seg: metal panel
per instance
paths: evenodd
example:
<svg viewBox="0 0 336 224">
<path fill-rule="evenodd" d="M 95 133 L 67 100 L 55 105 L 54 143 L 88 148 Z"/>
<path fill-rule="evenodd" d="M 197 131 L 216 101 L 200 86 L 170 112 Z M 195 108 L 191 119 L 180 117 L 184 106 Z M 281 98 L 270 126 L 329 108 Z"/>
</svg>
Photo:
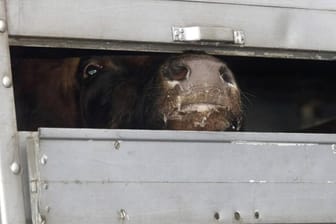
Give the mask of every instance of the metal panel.
<svg viewBox="0 0 336 224">
<path fill-rule="evenodd" d="M 330 40 L 336 39 L 336 32 L 334 28 L 336 24 L 336 11 L 330 10 L 307 10 L 299 8 L 271 7 L 260 5 L 244 5 L 228 3 L 220 1 L 213 3 L 202 1 L 161 1 L 149 0 L 136 2 L 129 0 L 116 1 L 102 0 L 97 1 L 83 0 L 75 0 L 70 3 L 66 0 L 55 1 L 51 0 L 11 0 L 8 5 L 10 34 L 13 38 L 22 36 L 41 37 L 92 39 L 138 42 L 162 43 L 169 44 L 173 43 L 171 30 L 172 26 L 213 26 L 225 27 L 245 31 L 246 41 L 245 47 L 252 48 L 266 48 L 323 51 L 336 51 L 336 43 Z M 206 45 L 221 48 L 229 45 L 219 42 L 207 42 L 199 41 L 190 46 Z M 310 1 L 302 6 L 316 5 Z M 330 2 L 325 2 L 326 6 L 334 7 Z"/>
<path fill-rule="evenodd" d="M 0 97 L 1 101 L 0 118 L 0 197 L 1 219 L 1 223 L 4 224 L 19 223 L 17 224 L 25 223 L 25 219 L 23 197 L 21 177 L 22 173 L 22 168 L 19 153 L 16 132 L 16 125 L 13 94 L 12 81 L 10 66 L 10 61 L 8 40 L 7 25 L 5 6 L 5 0 L 0 0 L 0 81 Z"/>
<path fill-rule="evenodd" d="M 336 222 L 336 216 L 334 212 L 334 203 L 336 199 L 336 175 L 333 171 L 336 167 L 336 135 L 330 135 L 271 133 L 229 133 L 156 131 L 41 129 L 38 141 L 33 141 L 29 154 L 35 160 L 30 160 L 31 177 L 37 184 L 37 193 L 33 194 L 32 207 L 36 208 L 35 221 L 43 219 L 48 223 L 124 223 L 128 221 L 135 223 L 221 223 L 327 223 Z"/>
</svg>

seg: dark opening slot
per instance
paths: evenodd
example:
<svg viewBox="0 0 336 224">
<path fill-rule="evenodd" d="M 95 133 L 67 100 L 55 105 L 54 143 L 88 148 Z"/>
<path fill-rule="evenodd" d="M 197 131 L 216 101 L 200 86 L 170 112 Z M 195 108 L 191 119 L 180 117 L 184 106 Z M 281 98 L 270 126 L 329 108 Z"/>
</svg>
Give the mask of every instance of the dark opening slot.
<svg viewBox="0 0 336 224">
<path fill-rule="evenodd" d="M 244 96 L 244 104 L 246 109 L 245 130 L 251 131 L 300 132 L 319 132 L 323 133 L 336 132 L 336 96 L 334 93 L 334 84 L 336 80 L 335 72 L 336 62 L 332 61 L 296 60 L 290 59 L 240 58 L 225 58 L 236 75 L 241 89 Z"/>
<path fill-rule="evenodd" d="M 335 69 L 336 62 L 332 61 L 300 60 L 225 56 L 215 56 L 221 58 L 228 66 L 233 73 L 241 91 L 244 117 L 243 131 L 271 132 L 314 132 L 325 133 L 336 132 L 336 95 L 333 88 L 336 80 Z M 50 120 L 54 112 L 52 107 L 45 109 L 52 114 L 33 119 L 39 111 L 33 106 L 39 103 L 35 101 L 42 94 L 45 99 L 55 93 L 57 88 L 49 88 L 38 94 L 34 93 L 33 88 L 42 88 L 38 83 L 43 80 L 37 76 L 31 77 L 29 83 L 23 78 L 25 69 L 18 69 L 20 60 L 35 59 L 61 60 L 76 57 L 87 58 L 93 55 L 112 55 L 116 57 L 133 56 L 157 56 L 161 59 L 154 62 L 161 63 L 163 58 L 167 58 L 171 54 L 105 51 L 69 49 L 31 48 L 25 47 L 11 47 L 13 76 L 16 101 L 17 122 L 19 130 L 31 130 L 49 123 L 51 127 L 64 127 L 63 120 Z M 66 127 L 81 127 L 77 114 L 66 114 L 67 108 L 63 108 L 64 113 L 59 116 L 73 121 Z M 94 64 L 89 66 L 87 75 L 94 74 L 99 67 Z M 182 67 L 184 71 L 177 74 L 184 74 L 178 76 L 180 81 L 189 75 L 187 67 Z M 80 95 L 74 91 L 71 96 L 59 94 L 59 97 L 79 99 Z M 123 93 L 119 97 L 129 99 L 139 93 Z M 37 123 L 33 126 L 25 124 L 27 119 Z M 30 72 L 32 76 L 34 69 L 39 72 L 39 66 L 35 65 Z M 97 117 L 106 115 L 97 109 L 96 113 Z M 54 80 L 57 72 L 49 75 Z M 55 63 L 55 69 L 61 69 L 57 66 L 63 63 Z M 121 119 L 129 119 L 128 114 Z M 53 81 L 55 85 L 59 85 L 58 81 Z M 112 113 L 119 113 L 116 108 Z M 61 104 L 58 106 L 63 107 L 68 104 Z M 50 100 L 57 103 L 51 96 Z M 43 120 L 43 117 L 48 117 L 48 120 Z M 70 84 L 66 88 L 73 88 Z M 180 66 L 176 66 L 177 71 Z M 45 86 L 51 85 L 46 83 Z M 128 128 L 127 124 L 124 128 Z"/>
</svg>

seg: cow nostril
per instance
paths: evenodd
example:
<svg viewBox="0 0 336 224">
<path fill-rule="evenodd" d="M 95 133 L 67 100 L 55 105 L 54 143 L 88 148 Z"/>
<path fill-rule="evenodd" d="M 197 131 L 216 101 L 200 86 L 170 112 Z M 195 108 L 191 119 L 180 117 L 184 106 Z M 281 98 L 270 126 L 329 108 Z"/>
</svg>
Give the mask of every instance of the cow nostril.
<svg viewBox="0 0 336 224">
<path fill-rule="evenodd" d="M 187 79 L 187 75 L 188 76 L 190 72 L 188 68 L 184 66 L 179 66 L 175 68 L 170 75 L 170 77 L 172 80 L 181 81 Z"/>
<path fill-rule="evenodd" d="M 229 70 L 225 67 L 223 67 L 225 66 L 221 67 L 219 71 L 220 75 L 221 78 L 226 82 L 230 84 L 233 84 L 234 82 L 233 76 Z"/>
</svg>

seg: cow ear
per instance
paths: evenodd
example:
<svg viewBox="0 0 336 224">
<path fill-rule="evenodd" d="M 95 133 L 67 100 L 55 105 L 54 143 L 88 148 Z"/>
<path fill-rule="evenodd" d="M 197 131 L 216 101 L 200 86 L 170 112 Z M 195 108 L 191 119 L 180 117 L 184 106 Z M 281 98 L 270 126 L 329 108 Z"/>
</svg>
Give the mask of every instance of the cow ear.
<svg viewBox="0 0 336 224">
<path fill-rule="evenodd" d="M 96 63 L 87 63 L 89 64 L 85 65 L 84 69 L 82 71 L 82 77 L 85 79 L 92 77 L 93 77 L 99 73 L 103 68 L 103 66 Z"/>
</svg>

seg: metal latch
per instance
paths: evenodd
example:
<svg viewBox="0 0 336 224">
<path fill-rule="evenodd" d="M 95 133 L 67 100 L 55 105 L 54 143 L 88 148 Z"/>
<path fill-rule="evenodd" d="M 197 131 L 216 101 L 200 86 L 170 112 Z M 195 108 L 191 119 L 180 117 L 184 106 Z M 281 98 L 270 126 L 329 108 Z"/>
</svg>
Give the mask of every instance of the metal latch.
<svg viewBox="0 0 336 224">
<path fill-rule="evenodd" d="M 245 36 L 244 31 L 240 30 L 234 30 L 230 28 L 220 27 L 203 27 L 199 26 L 183 27 L 174 27 L 176 26 L 172 27 L 173 41 L 191 42 L 192 41 L 208 41 L 225 42 L 242 45 L 245 44 Z"/>
</svg>

